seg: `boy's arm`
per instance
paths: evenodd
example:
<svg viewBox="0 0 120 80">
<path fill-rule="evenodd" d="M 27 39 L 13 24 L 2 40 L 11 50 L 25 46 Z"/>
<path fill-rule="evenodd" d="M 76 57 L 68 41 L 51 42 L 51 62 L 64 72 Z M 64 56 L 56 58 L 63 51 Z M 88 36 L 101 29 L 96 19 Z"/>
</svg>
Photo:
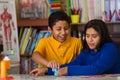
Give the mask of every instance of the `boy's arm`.
<svg viewBox="0 0 120 80">
<path fill-rule="evenodd" d="M 34 52 L 32 56 L 32 60 L 37 63 L 39 64 L 39 63 L 47 66 L 48 62 L 48 61 L 43 58 L 40 54 L 39 52 Z"/>
<path fill-rule="evenodd" d="M 44 68 L 40 67 L 42 68 L 36 68 L 32 70 L 31 70 L 29 74 L 35 76 L 41 75 L 45 75 L 48 71 L 48 68 Z"/>
<path fill-rule="evenodd" d="M 58 66 L 60 66 L 58 62 L 54 60 L 48 61 L 41 56 L 39 52 L 38 53 L 37 51 L 33 53 L 32 58 L 33 61 L 39 64 L 41 64 L 51 68 L 56 68 L 56 69 L 60 67 Z"/>
</svg>

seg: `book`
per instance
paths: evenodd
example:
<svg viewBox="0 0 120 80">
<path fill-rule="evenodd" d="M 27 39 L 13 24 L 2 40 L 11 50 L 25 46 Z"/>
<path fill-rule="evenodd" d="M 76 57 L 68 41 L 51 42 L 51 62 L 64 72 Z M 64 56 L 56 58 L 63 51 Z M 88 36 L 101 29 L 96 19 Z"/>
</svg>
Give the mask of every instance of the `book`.
<svg viewBox="0 0 120 80">
<path fill-rule="evenodd" d="M 81 16 L 81 22 L 87 22 L 89 19 L 88 13 L 88 9 L 87 0 L 79 0 L 79 4 L 80 4 L 82 9 Z"/>
<path fill-rule="evenodd" d="M 105 21 L 110 21 L 110 0 L 105 0 Z"/>
<path fill-rule="evenodd" d="M 29 72 L 28 73 L 29 67 L 28 69 L 29 63 L 29 59 L 26 57 L 22 57 L 21 60 L 21 74 L 28 74 Z"/>
<path fill-rule="evenodd" d="M 23 42 L 23 46 L 22 44 L 20 51 L 20 54 L 24 54 L 28 41 L 32 30 L 32 28 L 30 27 L 27 32 L 25 38 Z"/>
<path fill-rule="evenodd" d="M 110 20 L 111 22 L 115 22 L 116 20 L 116 0 L 110 0 Z"/>
<path fill-rule="evenodd" d="M 51 33 L 47 31 L 44 36 L 46 38 L 50 36 L 51 34 Z"/>
<path fill-rule="evenodd" d="M 30 36 L 29 39 L 27 46 L 25 50 L 25 54 L 29 54 L 29 51 L 33 41 L 36 33 L 37 31 L 37 29 L 33 28 Z"/>
<path fill-rule="evenodd" d="M 61 5 L 61 3 L 59 2 L 55 3 L 53 3 L 52 2 L 51 7 L 60 7 Z"/>
<path fill-rule="evenodd" d="M 33 27 L 31 30 L 31 31 L 30 35 L 29 35 L 27 44 L 25 49 L 24 54 L 27 54 L 27 49 L 29 46 L 30 42 L 32 38 L 33 31 Z"/>
<path fill-rule="evenodd" d="M 30 53 L 31 55 L 35 47 L 39 41 L 44 35 L 44 34 L 45 33 L 40 31 L 38 34 L 37 38 L 36 39 L 33 43 L 30 51 Z"/>
<path fill-rule="evenodd" d="M 22 74 L 25 74 L 26 72 L 25 71 L 25 67 L 24 69 L 25 65 L 25 58 L 23 58 L 25 57 L 21 58 L 21 62 L 20 65 L 21 63 L 20 67 L 21 68 L 20 71 L 21 69 L 20 73 Z"/>
<path fill-rule="evenodd" d="M 116 0 L 116 21 L 120 21 L 120 6 L 119 3 L 120 5 L 120 0 Z"/>
<path fill-rule="evenodd" d="M 25 38 L 25 36 L 28 30 L 28 28 L 24 28 L 23 34 L 21 39 L 20 42 L 20 50 L 23 44 L 23 42 Z"/>
<path fill-rule="evenodd" d="M 46 31 L 41 31 L 37 33 L 34 40 L 33 41 L 29 54 L 32 54 L 34 49 L 40 40 L 40 39 L 44 37 L 48 37 L 52 34 L 50 32 Z"/>
<path fill-rule="evenodd" d="M 61 2 L 61 0 L 49 0 L 51 4 L 52 3 Z"/>
<path fill-rule="evenodd" d="M 71 5 L 70 0 L 62 0 L 61 5 L 62 10 L 66 12 L 69 17 L 71 13 L 71 11 L 70 13 L 71 7 Z"/>
<path fill-rule="evenodd" d="M 49 10 L 50 14 L 57 11 L 62 10 L 61 6 L 62 4 L 61 5 L 61 0 L 50 0 L 49 3 L 50 3 L 50 7 Z"/>
<path fill-rule="evenodd" d="M 102 19 L 102 10 L 101 12 L 102 9 L 101 4 L 101 0 L 94 0 L 94 13 L 95 19 Z"/>
<path fill-rule="evenodd" d="M 89 20 L 96 18 L 95 17 L 95 10 L 94 6 L 95 8 L 94 1 L 95 0 L 87 0 L 88 8 L 88 14 Z"/>
<path fill-rule="evenodd" d="M 32 54 L 33 50 L 34 50 L 35 44 L 37 40 L 39 32 L 37 32 L 34 37 L 33 40 L 32 44 L 29 51 L 29 54 Z"/>
<path fill-rule="evenodd" d="M 36 42 L 35 45 L 36 46 L 40 40 L 41 38 L 46 37 L 48 37 L 46 36 L 50 34 L 44 35 L 49 31 L 40 31 Z"/>
<path fill-rule="evenodd" d="M 20 44 L 20 40 L 21 40 L 24 29 L 22 26 L 20 29 L 18 40 L 19 40 L 19 44 Z"/>
</svg>

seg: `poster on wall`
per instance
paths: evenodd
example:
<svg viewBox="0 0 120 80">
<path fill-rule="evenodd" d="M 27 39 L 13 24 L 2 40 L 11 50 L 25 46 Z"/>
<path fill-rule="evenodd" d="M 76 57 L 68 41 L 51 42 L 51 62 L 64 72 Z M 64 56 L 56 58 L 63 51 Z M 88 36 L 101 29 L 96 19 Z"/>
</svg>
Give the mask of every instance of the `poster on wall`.
<svg viewBox="0 0 120 80">
<path fill-rule="evenodd" d="M 11 61 L 18 61 L 20 60 L 19 55 L 19 50 L 18 39 L 17 24 L 16 13 L 15 0 L 0 0 L 0 30 L 1 40 L 2 40 L 0 44 L 4 45 L 3 46 L 3 54 L 9 54 L 9 59 L 10 57 Z"/>
<path fill-rule="evenodd" d="M 29 19 L 32 18 L 38 18 L 42 17 L 42 8 L 39 6 L 43 3 L 40 2 L 43 0 L 19 0 L 19 4 L 20 14 L 20 18 L 24 19 L 29 18 Z"/>
<path fill-rule="evenodd" d="M 21 19 L 39 19 L 48 17 L 48 10 L 49 6 L 47 5 L 49 5 L 48 0 L 20 0 L 18 1 L 19 5 L 19 14 Z"/>
</svg>

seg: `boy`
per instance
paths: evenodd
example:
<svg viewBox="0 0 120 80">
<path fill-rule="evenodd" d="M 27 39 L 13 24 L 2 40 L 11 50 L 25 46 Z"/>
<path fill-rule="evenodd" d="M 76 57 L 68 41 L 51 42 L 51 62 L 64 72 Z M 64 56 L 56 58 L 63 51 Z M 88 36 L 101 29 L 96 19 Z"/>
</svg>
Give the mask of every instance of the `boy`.
<svg viewBox="0 0 120 80">
<path fill-rule="evenodd" d="M 42 38 L 37 45 L 32 56 L 33 61 L 34 61 L 39 64 L 41 64 L 46 67 L 54 68 L 58 68 L 61 65 L 66 64 L 72 61 L 80 52 L 82 48 L 82 45 L 81 40 L 77 39 L 79 38 L 71 37 L 70 34 L 71 30 L 70 23 L 70 19 L 65 12 L 61 11 L 56 12 L 52 13 L 48 19 L 48 31 L 52 32 L 51 33 L 51 36 L 47 38 Z M 32 72 L 29 74 L 31 74 L 35 73 L 38 69 L 34 71 L 30 71 Z"/>
</svg>

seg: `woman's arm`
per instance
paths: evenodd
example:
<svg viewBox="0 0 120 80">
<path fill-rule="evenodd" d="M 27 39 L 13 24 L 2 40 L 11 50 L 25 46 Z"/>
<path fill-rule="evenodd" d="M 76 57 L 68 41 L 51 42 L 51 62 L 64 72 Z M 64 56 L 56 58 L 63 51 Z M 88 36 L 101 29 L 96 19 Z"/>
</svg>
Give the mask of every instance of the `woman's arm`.
<svg viewBox="0 0 120 80">
<path fill-rule="evenodd" d="M 81 50 L 81 52 L 73 61 L 68 64 L 61 65 L 60 68 L 61 68 L 72 65 L 78 65 L 82 64 L 83 61 L 84 63 L 82 56 L 84 56 L 83 52 Z M 53 75 L 52 69 L 50 68 L 48 68 L 48 73 L 46 74 Z M 62 72 L 62 71 L 61 70 L 61 72 Z"/>
<path fill-rule="evenodd" d="M 63 70 L 68 72 L 66 72 L 65 73 L 63 72 L 58 74 L 63 74 L 64 75 L 66 73 L 68 75 L 96 75 L 104 73 L 110 70 L 110 68 L 112 68 L 118 59 L 119 54 L 118 50 L 116 46 L 112 44 L 107 44 L 99 51 L 100 55 L 100 56 L 97 60 L 93 61 L 93 63 L 92 64 L 84 65 L 68 65 L 67 68 L 64 68 L 68 70 Z M 59 71 L 60 73 L 62 69 L 60 69 Z"/>
</svg>

